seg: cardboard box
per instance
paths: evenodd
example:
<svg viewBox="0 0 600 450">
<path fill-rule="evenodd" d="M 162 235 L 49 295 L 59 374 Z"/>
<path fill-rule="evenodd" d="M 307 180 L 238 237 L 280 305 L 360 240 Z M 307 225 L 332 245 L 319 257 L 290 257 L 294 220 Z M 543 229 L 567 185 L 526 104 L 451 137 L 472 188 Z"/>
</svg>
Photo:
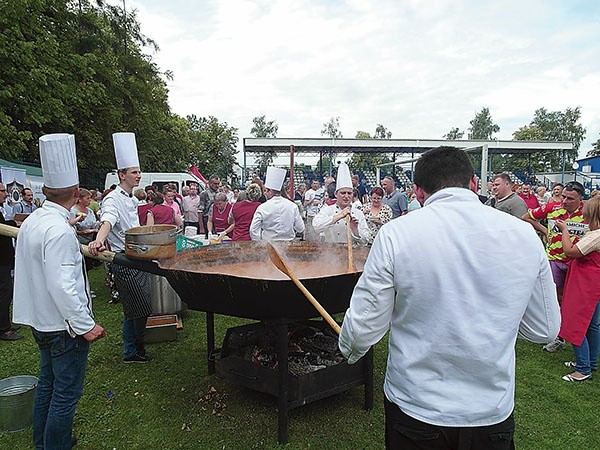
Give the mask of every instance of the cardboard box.
<svg viewBox="0 0 600 450">
<path fill-rule="evenodd" d="M 170 315 L 152 316 L 147 319 L 145 341 L 147 343 L 152 343 L 172 341 L 176 340 L 177 334 L 178 318 L 176 314 L 172 314 Z"/>
</svg>

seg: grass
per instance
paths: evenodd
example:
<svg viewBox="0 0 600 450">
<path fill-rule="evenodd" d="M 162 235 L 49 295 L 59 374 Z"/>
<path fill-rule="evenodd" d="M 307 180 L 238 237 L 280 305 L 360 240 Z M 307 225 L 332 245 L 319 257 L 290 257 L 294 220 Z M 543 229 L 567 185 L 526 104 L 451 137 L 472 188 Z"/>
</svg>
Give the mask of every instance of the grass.
<svg viewBox="0 0 600 450">
<path fill-rule="evenodd" d="M 102 268 L 91 271 L 92 284 L 98 295 L 94 304 L 96 319 L 107 329 L 108 337 L 92 345 L 84 392 L 75 417 L 75 433 L 79 440 L 78 448 L 83 450 L 182 449 L 278 449 L 276 402 L 272 397 L 229 384 L 215 375 L 207 375 L 205 344 L 205 314 L 188 310 L 184 319 L 184 326 L 175 342 L 152 344 L 147 347 L 156 359 L 147 365 L 126 365 L 121 362 L 121 306 L 108 304 L 108 292 L 103 283 Z M 542 352 L 539 345 L 519 341 L 517 348 L 516 448 L 536 450 L 545 449 L 600 448 L 600 422 L 597 418 L 600 393 L 600 378 L 580 384 L 563 382 L 559 377 L 567 372 L 562 363 L 573 356 L 570 350 L 550 354 Z M 285 449 L 383 449 L 383 422 L 382 387 L 387 349 L 383 342 L 377 345 L 375 353 L 375 408 L 369 412 L 363 410 L 363 388 L 358 388 L 290 411 L 289 443 Z M 16 342 L 0 342 L 0 378 L 17 375 L 38 375 L 38 351 L 29 330 L 21 330 L 26 339 Z M 31 449 L 31 429 L 13 433 L 0 433 L 0 449 Z M 222 342 L 226 329 L 248 322 L 239 319 L 216 316 L 216 342 Z"/>
</svg>

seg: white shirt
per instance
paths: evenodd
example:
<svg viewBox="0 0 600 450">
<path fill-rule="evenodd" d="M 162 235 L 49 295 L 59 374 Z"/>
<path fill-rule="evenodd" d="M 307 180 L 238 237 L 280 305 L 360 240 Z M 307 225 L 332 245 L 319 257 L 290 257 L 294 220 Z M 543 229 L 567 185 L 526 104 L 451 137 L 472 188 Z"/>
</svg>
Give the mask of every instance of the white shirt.
<svg viewBox="0 0 600 450">
<path fill-rule="evenodd" d="M 339 339 L 339 346 L 351 363 L 357 360 L 391 328 L 384 391 L 388 399 L 414 419 L 440 426 L 484 426 L 503 422 L 514 409 L 515 371 L 515 343 L 517 335 L 532 342 L 545 343 L 555 338 L 560 328 L 560 316 L 555 287 L 543 245 L 533 229 L 526 222 L 482 204 L 473 192 L 460 188 L 446 188 L 428 197 L 424 207 L 383 226 L 375 238 L 362 274 L 354 290 Z"/>
<path fill-rule="evenodd" d="M 313 227 L 316 232 L 325 236 L 325 242 L 334 243 L 347 243 L 347 236 L 346 221 L 345 217 L 334 223 L 333 222 L 333 216 L 342 210 L 336 204 L 323 206 L 313 220 Z M 358 221 L 358 230 L 359 236 L 352 235 L 354 241 L 365 244 L 371 240 L 371 233 L 367 222 L 363 212 L 353 205 L 350 215 Z"/>
<path fill-rule="evenodd" d="M 116 252 L 124 251 L 125 245 L 125 232 L 134 227 L 140 226 L 138 212 L 138 200 L 135 196 L 131 196 L 120 186 L 118 186 L 106 196 L 102 202 L 100 214 L 100 222 L 108 221 L 111 225 L 111 228 L 107 238 L 110 245 L 110 250 Z"/>
<path fill-rule="evenodd" d="M 294 240 L 296 233 L 304 232 L 304 223 L 300 215 L 298 208 L 295 203 L 280 196 L 274 196 L 258 207 L 255 212 L 249 230 L 250 236 L 252 240 Z"/>
<path fill-rule="evenodd" d="M 306 213 L 308 217 L 313 217 L 317 214 L 323 199 L 324 195 L 324 189 L 322 188 L 315 190 L 311 189 L 307 190 L 305 194 L 304 201 Z M 320 204 L 313 204 L 313 200 L 318 200 Z"/>
<path fill-rule="evenodd" d="M 82 335 L 93 329 L 95 325 L 92 313 L 92 307 L 85 276 L 81 250 L 74 228 L 68 224 L 70 214 L 68 210 L 57 204 L 47 200 L 42 207 L 35 210 L 21 226 L 16 245 L 13 322 L 28 325 L 41 332 L 68 331 L 71 336 Z"/>
</svg>

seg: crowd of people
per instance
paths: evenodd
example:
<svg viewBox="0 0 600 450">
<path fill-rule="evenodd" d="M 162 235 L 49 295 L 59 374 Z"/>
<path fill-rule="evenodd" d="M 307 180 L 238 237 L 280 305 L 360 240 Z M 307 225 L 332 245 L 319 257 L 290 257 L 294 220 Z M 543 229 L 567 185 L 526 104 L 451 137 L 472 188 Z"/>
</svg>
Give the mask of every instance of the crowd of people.
<svg viewBox="0 0 600 450">
<path fill-rule="evenodd" d="M 134 133 L 114 133 L 113 138 L 119 183 L 102 193 L 79 188 L 73 135 L 56 134 L 39 138 L 46 201 L 38 207 L 27 190 L 10 216 L 0 207 L 0 222 L 21 226 L 15 253 L 11 239 L 0 236 L 0 340 L 11 341 L 23 338 L 18 332 L 22 325 L 30 326 L 40 350 L 40 374 L 34 409 L 34 440 L 37 448 L 70 448 L 74 410 L 82 392 L 89 345 L 106 334 L 93 317 L 91 290 L 85 273 L 95 262 L 82 257 L 79 244 L 87 244 L 93 256 L 106 249 L 122 253 L 127 229 L 142 225 L 167 224 L 193 229 L 201 235 L 237 241 L 305 239 L 309 241 L 373 246 L 343 322 L 339 345 L 350 364 L 358 360 L 389 330 L 389 355 L 385 382 L 386 444 L 389 448 L 421 448 L 417 442 L 435 434 L 435 441 L 458 442 L 467 437 L 484 449 L 491 436 L 505 436 L 496 448 L 511 448 L 514 425 L 514 342 L 518 336 L 543 345 L 543 350 L 555 353 L 571 342 L 575 358 L 564 362 L 569 371 L 562 379 L 569 382 L 587 381 L 598 368 L 600 293 L 600 195 L 584 202 L 585 188 L 576 181 L 546 187 L 513 183 L 509 174 L 497 173 L 487 185 L 489 194 L 482 196 L 468 156 L 458 149 L 443 147 L 426 152 L 415 165 L 413 188 L 398 189 L 392 177 L 386 177 L 369 191 L 343 162 L 335 176 L 298 185 L 290 197 L 286 169 L 269 166 L 264 179 L 254 178 L 241 190 L 232 190 L 213 174 L 202 191 L 193 183 L 178 192 L 176 184 L 140 187 L 141 172 Z M 146 321 L 152 312 L 149 273 L 112 263 L 110 271 L 124 312 L 122 362 L 143 364 L 153 360 L 144 347 Z M 489 268 L 516 258 L 521 262 L 490 273 Z M 0 182 L 0 206 L 6 201 L 6 187 Z M 14 221 L 14 212 L 29 215 L 21 224 Z M 45 283 L 32 283 L 32 266 Z M 9 309 L 14 294 L 12 322 Z M 458 277 L 456 269 L 469 268 Z"/>
</svg>

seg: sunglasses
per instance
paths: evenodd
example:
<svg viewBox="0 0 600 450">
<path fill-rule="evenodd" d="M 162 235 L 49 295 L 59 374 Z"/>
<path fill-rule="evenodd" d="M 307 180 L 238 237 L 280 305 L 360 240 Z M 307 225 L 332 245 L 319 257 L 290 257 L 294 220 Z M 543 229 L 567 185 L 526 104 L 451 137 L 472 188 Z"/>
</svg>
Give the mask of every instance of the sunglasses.
<svg viewBox="0 0 600 450">
<path fill-rule="evenodd" d="M 585 193 L 583 186 L 581 184 L 574 182 L 570 182 L 565 185 L 565 189 L 570 190 L 576 191 L 577 192 L 581 195 L 583 196 Z"/>
</svg>

